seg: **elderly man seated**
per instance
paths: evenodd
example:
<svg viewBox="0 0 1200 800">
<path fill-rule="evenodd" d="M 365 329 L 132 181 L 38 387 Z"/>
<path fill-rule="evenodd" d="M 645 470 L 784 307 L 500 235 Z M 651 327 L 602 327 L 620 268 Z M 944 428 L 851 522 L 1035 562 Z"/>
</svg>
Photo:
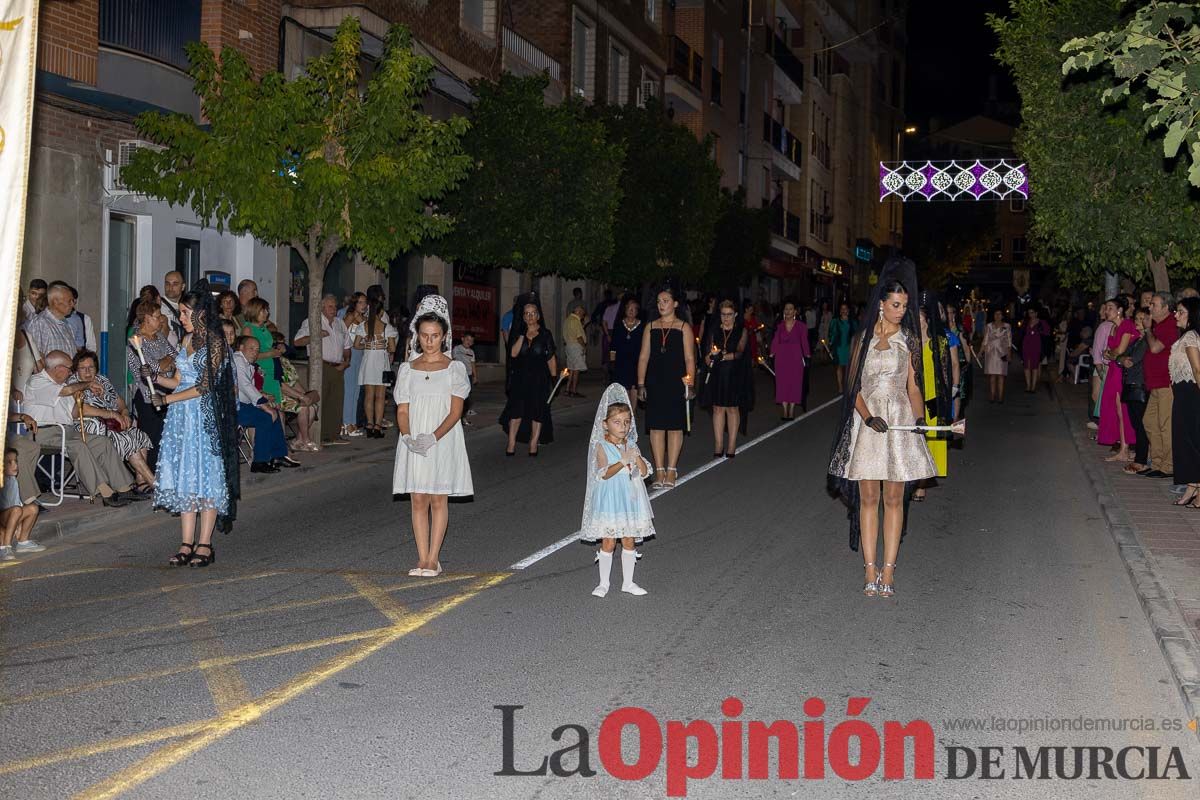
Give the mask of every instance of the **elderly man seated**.
<svg viewBox="0 0 1200 800">
<path fill-rule="evenodd" d="M 272 398 L 264 395 L 255 383 L 255 372 L 259 369 L 256 363 L 259 353 L 259 342 L 252 336 L 240 336 L 236 342 L 237 350 L 233 356 L 233 365 L 236 377 L 238 397 L 238 422 L 242 427 L 255 429 L 253 462 L 250 471 L 258 473 L 274 473 L 283 468 L 294 468 L 301 465 L 288 456 L 288 450 L 280 419 L 281 412 Z"/>
<path fill-rule="evenodd" d="M 131 501 L 149 499 L 132 493 L 132 475 L 126 468 L 121 457 L 107 437 L 88 436 L 86 442 L 72 426 L 76 408 L 76 397 L 93 386 L 83 382 L 68 384 L 71 373 L 72 358 L 62 351 L 54 350 L 44 355 L 45 369 L 33 375 L 26 386 L 22 411 L 37 422 L 37 448 L 20 448 L 19 453 L 19 474 L 33 476 L 41 446 L 57 448 L 63 445 L 64 430 L 54 423 L 65 425 L 65 450 L 85 491 L 92 497 L 99 495 L 106 507 L 121 507 Z"/>
</svg>

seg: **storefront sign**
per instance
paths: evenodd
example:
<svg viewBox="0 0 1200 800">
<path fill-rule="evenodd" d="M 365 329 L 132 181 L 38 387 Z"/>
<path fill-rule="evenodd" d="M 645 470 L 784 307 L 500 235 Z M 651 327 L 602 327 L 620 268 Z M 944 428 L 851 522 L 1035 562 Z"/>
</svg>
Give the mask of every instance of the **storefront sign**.
<svg viewBox="0 0 1200 800">
<path fill-rule="evenodd" d="M 844 267 L 840 263 L 827 259 L 822 259 L 820 263 L 820 270 L 825 273 L 837 276 L 842 276 L 844 273 Z"/>
<path fill-rule="evenodd" d="M 468 332 L 475 335 L 478 344 L 493 344 L 497 342 L 498 335 L 497 302 L 497 291 L 495 287 L 455 281 L 453 285 L 452 314 L 453 335 L 457 338 Z"/>
<path fill-rule="evenodd" d="M 857 260 L 865 262 L 871 262 L 873 259 L 873 248 L 860 245 L 855 247 L 855 256 Z"/>
</svg>

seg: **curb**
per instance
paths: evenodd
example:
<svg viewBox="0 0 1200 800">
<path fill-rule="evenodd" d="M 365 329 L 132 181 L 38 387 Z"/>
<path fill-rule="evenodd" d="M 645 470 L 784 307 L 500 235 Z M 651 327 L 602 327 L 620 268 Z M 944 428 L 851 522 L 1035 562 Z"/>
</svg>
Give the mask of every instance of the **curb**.
<svg viewBox="0 0 1200 800">
<path fill-rule="evenodd" d="M 1200 717 L 1200 649 L 1189 633 L 1187 625 L 1164 585 L 1131 523 L 1128 513 L 1116 500 L 1111 491 L 1106 473 L 1085 448 L 1091 441 L 1072 424 L 1070 413 L 1064 404 L 1060 389 L 1055 387 L 1055 398 L 1066 427 L 1105 521 L 1160 649 L 1173 677 L 1189 719 Z M 1200 726 L 1193 731 L 1200 739 Z"/>
</svg>

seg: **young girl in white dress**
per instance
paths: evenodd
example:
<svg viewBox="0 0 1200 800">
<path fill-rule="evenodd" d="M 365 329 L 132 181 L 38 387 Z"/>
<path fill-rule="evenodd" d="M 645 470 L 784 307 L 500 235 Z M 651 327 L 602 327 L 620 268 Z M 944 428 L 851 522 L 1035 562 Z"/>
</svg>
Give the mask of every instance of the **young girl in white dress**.
<svg viewBox="0 0 1200 800">
<path fill-rule="evenodd" d="M 633 581 L 637 557 L 634 540 L 654 536 L 653 515 L 644 481 L 650 466 L 638 450 L 636 427 L 628 400 L 628 391 L 620 384 L 614 383 L 607 388 L 598 406 L 588 447 L 587 484 L 580 536 L 586 542 L 600 541 L 599 566 L 599 584 L 591 594 L 601 598 L 607 595 L 616 540 L 621 538 L 622 592 L 634 595 L 648 594 Z"/>
<path fill-rule="evenodd" d="M 473 496 L 473 487 L 463 431 L 460 421 L 470 386 L 464 365 L 449 357 L 451 337 L 449 310 L 445 298 L 432 294 L 422 300 L 410 324 L 411 343 L 408 361 L 399 368 L 394 393 L 400 439 L 397 445 L 392 494 L 411 495 L 412 523 L 419 559 L 417 567 L 409 571 L 410 576 L 433 577 L 443 572 L 438 557 L 448 524 L 448 498 Z"/>
</svg>

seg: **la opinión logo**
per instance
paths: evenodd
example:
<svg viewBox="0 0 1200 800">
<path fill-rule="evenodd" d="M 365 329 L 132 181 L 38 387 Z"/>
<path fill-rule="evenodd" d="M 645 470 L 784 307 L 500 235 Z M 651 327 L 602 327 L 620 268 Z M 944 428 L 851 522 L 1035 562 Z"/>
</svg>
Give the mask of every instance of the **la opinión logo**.
<svg viewBox="0 0 1200 800">
<path fill-rule="evenodd" d="M 830 774 L 848 781 L 861 781 L 880 774 L 886 780 L 935 780 L 935 733 L 927 720 L 884 721 L 879 728 L 860 717 L 871 702 L 867 697 L 850 697 L 845 705 L 847 718 L 830 727 L 825 720 L 826 702 L 811 696 L 801 706 L 808 719 L 798 723 L 788 720 L 743 720 L 744 704 L 736 697 L 727 697 L 721 705 L 722 720 L 661 720 L 645 708 L 630 706 L 614 710 L 601 720 L 593 753 L 591 732 L 582 724 L 562 724 L 550 731 L 551 751 L 542 755 L 518 759 L 515 749 L 517 714 L 523 705 L 497 705 L 502 727 L 502 766 L 494 775 L 504 777 L 543 776 L 594 778 L 598 773 L 593 762 L 615 779 L 643 782 L 665 764 L 666 795 L 685 798 L 689 782 L 717 777 L 722 780 L 822 780 Z M 947 746 L 944 779 L 1180 779 L 1191 778 L 1177 747 L 1016 747 L 979 747 Z M 626 736 L 636 736 L 637 748 L 624 749 Z M 770 774 L 773 754 L 776 772 Z"/>
</svg>

